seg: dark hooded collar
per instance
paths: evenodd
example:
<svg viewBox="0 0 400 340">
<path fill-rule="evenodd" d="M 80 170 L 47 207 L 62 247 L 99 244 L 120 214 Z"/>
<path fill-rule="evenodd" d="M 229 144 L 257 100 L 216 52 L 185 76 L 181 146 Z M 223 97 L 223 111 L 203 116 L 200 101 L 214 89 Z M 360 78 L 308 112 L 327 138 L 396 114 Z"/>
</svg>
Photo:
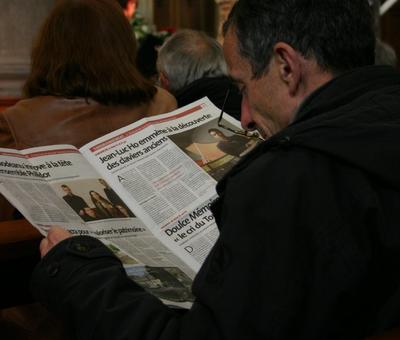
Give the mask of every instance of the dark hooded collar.
<svg viewBox="0 0 400 340">
<path fill-rule="evenodd" d="M 368 66 L 366 67 L 358 68 L 336 77 L 313 92 L 310 96 L 305 99 L 300 108 L 293 123 L 297 123 L 317 115 L 321 112 L 331 111 L 341 105 L 351 102 L 353 98 L 356 98 L 365 93 L 375 89 L 395 84 L 399 84 L 400 72 L 396 69 L 390 66 Z"/>
</svg>

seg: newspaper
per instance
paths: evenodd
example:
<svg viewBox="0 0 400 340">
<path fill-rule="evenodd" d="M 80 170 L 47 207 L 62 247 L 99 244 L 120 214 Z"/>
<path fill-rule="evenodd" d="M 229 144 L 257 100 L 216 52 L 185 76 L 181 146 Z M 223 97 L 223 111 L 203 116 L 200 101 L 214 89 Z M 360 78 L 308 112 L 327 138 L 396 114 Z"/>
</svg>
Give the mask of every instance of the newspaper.
<svg viewBox="0 0 400 340">
<path fill-rule="evenodd" d="M 192 280 L 218 237 L 218 230 L 209 207 L 216 198 L 215 184 L 245 154 L 257 144 L 258 138 L 235 135 L 218 127 L 217 122 L 220 112 L 206 97 L 187 106 L 167 114 L 146 118 L 97 139 L 78 149 L 70 145 L 57 145 L 18 150 L 0 148 L 0 191 L 44 236 L 51 225 L 59 225 L 76 235 L 89 235 L 99 238 L 121 259 L 129 276 L 166 303 L 185 306 L 193 301 L 190 289 Z M 228 116 L 223 124 L 237 129 L 238 122 Z"/>
</svg>

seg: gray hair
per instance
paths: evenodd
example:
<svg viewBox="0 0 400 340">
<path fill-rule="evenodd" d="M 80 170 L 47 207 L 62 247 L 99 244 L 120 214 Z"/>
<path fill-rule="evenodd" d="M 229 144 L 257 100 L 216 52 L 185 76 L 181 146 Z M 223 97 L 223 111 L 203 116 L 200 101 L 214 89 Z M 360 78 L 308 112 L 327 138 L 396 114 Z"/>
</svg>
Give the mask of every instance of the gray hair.
<svg viewBox="0 0 400 340">
<path fill-rule="evenodd" d="M 337 75 L 355 68 L 374 64 L 375 35 L 372 9 L 366 0 L 239 0 L 234 5 L 224 26 L 224 34 L 230 31 L 237 37 L 239 52 L 251 65 L 254 78 L 260 78 L 268 71 L 268 67 L 273 56 L 273 48 L 279 42 L 283 42 L 289 45 L 302 55 L 305 59 L 314 60 L 321 69 Z"/>
<path fill-rule="evenodd" d="M 210 37 L 203 32 L 185 29 L 178 32 L 169 38 L 159 50 L 157 65 L 158 71 L 163 73 L 168 78 L 169 84 L 168 91 L 175 93 L 185 86 L 200 78 L 222 76 L 227 74 L 227 69 L 223 54 L 221 45 L 214 39 Z"/>
</svg>

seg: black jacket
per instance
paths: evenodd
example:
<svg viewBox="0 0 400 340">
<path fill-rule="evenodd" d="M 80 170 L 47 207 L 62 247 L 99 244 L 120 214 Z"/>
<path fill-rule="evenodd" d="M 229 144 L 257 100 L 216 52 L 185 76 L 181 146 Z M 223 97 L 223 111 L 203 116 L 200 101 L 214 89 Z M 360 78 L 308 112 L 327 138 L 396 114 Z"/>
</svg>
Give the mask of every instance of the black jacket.
<svg viewBox="0 0 400 340">
<path fill-rule="evenodd" d="M 118 260 L 97 240 L 86 237 L 74 237 L 53 248 L 37 268 L 33 278 L 33 289 L 37 298 L 66 319 L 80 339 L 138 339 L 142 340 L 287 339 L 363 339 L 367 335 L 400 325 L 400 74 L 388 67 L 368 67 L 350 72 L 333 80 L 311 95 L 300 108 L 294 123 L 255 149 L 218 184 L 219 198 L 213 208 L 220 231 L 220 236 L 192 285 L 197 300 L 189 311 L 171 310 L 127 278 Z"/>
</svg>

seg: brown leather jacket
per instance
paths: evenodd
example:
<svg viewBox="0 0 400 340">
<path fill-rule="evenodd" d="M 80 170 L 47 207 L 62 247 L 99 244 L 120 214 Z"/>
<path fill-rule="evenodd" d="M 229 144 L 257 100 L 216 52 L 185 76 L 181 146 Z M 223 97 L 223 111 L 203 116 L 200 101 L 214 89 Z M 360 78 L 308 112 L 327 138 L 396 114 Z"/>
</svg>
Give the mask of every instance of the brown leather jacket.
<svg viewBox="0 0 400 340">
<path fill-rule="evenodd" d="M 0 147 L 19 149 L 56 144 L 70 144 L 80 147 L 92 140 L 145 117 L 168 112 L 178 108 L 175 98 L 165 90 L 157 87 L 157 93 L 151 102 L 134 107 L 120 106 L 106 106 L 92 100 L 87 100 L 83 98 L 71 99 L 49 96 L 42 96 L 21 100 L 14 106 L 9 108 L 0 114 Z M 14 210 L 0 194 L 0 221 L 11 219 Z"/>
</svg>

